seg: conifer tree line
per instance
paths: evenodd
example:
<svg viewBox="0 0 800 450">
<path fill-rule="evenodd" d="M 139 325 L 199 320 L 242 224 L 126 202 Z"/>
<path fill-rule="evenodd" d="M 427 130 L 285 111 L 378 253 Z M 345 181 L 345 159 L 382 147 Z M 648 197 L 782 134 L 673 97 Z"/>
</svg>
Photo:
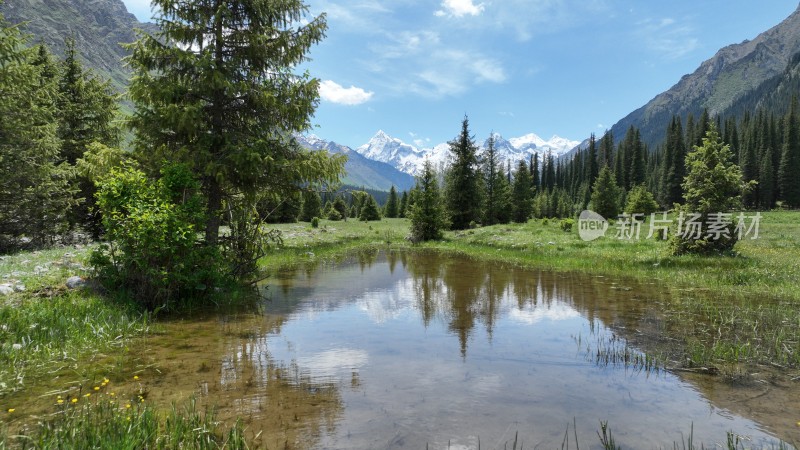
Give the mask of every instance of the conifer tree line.
<svg viewBox="0 0 800 450">
<path fill-rule="evenodd" d="M 55 58 L 44 44 L 31 45 L 30 38 L 17 27 L 7 24 L 0 15 L 0 136 L 0 253 L 24 246 L 39 246 L 51 244 L 56 237 L 64 237 L 68 232 L 79 228 L 97 236 L 100 230 L 100 218 L 94 206 L 96 189 L 92 181 L 92 170 L 87 170 L 87 151 L 96 159 L 103 158 L 105 148 L 119 146 L 120 133 L 115 121 L 117 110 L 117 98 L 108 81 L 101 79 L 82 66 L 72 38 L 66 38 L 64 58 Z"/>
<path fill-rule="evenodd" d="M 687 156 L 693 149 L 703 146 L 705 137 L 713 136 L 730 149 L 729 162 L 738 167 L 742 175 L 742 206 L 747 209 L 800 208 L 800 111 L 795 97 L 784 115 L 762 109 L 753 114 L 727 118 L 711 117 L 706 111 L 697 118 L 690 114 L 683 120 L 676 115 L 666 124 L 663 143 L 651 150 L 642 140 L 638 129 L 631 126 L 620 140 L 608 130 L 599 140 L 592 134 L 585 148 L 568 157 L 556 158 L 551 153 L 531 155 L 530 159 L 504 163 L 498 159 L 492 135 L 488 140 L 486 149 L 480 155 L 465 116 L 459 136 L 449 143 L 453 162 L 444 175 L 440 206 L 444 212 L 450 229 L 459 230 L 475 226 L 527 221 L 532 218 L 573 218 L 584 209 L 591 208 L 605 217 L 612 218 L 623 212 L 646 214 L 674 209 L 675 204 L 686 204 Z M 411 193 L 411 198 L 420 188 L 419 184 Z"/>
</svg>

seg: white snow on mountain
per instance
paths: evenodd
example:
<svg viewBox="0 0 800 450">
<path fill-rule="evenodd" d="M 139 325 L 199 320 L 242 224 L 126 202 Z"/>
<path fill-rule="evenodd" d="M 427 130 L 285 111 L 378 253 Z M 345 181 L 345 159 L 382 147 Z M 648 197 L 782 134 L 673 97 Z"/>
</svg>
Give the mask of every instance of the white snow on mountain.
<svg viewBox="0 0 800 450">
<path fill-rule="evenodd" d="M 441 170 L 449 164 L 450 157 L 449 146 L 446 142 L 430 148 L 420 149 L 388 135 L 381 130 L 367 143 L 354 150 L 367 158 L 390 164 L 399 170 L 412 175 L 420 175 L 425 159 L 429 159 L 437 170 Z M 509 161 L 515 162 L 521 159 L 528 159 L 535 153 L 543 156 L 549 151 L 556 157 L 568 152 L 580 143 L 556 136 L 547 141 L 532 133 L 519 137 L 506 140 L 499 133 L 494 133 L 495 148 L 502 162 Z M 489 139 L 480 144 L 479 154 L 483 153 Z"/>
</svg>

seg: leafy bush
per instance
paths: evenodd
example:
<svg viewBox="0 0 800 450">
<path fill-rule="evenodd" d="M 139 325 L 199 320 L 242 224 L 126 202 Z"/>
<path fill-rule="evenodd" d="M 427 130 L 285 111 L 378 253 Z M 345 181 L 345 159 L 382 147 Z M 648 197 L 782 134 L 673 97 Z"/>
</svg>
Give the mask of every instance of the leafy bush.
<svg viewBox="0 0 800 450">
<path fill-rule="evenodd" d="M 571 232 L 575 223 L 575 220 L 571 218 L 565 218 L 567 219 L 562 219 L 559 223 L 559 225 L 560 229 L 566 232 Z"/>
<path fill-rule="evenodd" d="M 335 208 L 331 208 L 331 209 L 328 213 L 327 217 L 329 220 L 336 221 L 342 220 L 342 216 L 340 212 L 336 209 Z"/>
<path fill-rule="evenodd" d="M 628 194 L 625 208 L 625 212 L 629 214 L 644 214 L 646 217 L 658 210 L 658 205 L 654 198 L 653 194 L 643 185 L 639 185 L 632 188 L 632 189 Z"/>
<path fill-rule="evenodd" d="M 312 228 L 318 228 L 319 226 L 320 218 L 318 217 L 313 217 L 311 220 L 311 224 Z"/>
<path fill-rule="evenodd" d="M 203 200 L 199 190 L 199 185 L 184 165 L 171 165 L 162 169 L 162 177 L 155 183 L 136 168 L 112 169 L 110 176 L 100 183 L 97 203 L 101 210 L 108 243 L 100 246 L 92 255 L 91 261 L 104 285 L 110 289 L 124 289 L 137 301 L 150 309 L 171 307 L 177 300 L 190 301 L 205 298 L 224 278 L 218 248 L 198 243 L 198 236 L 204 216 Z"/>
</svg>

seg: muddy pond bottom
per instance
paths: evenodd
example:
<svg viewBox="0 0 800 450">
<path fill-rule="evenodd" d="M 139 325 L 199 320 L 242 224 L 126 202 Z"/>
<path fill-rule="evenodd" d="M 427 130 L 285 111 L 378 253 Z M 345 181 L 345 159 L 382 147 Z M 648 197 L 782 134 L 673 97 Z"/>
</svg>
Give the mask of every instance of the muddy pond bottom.
<svg viewBox="0 0 800 450">
<path fill-rule="evenodd" d="M 711 404 L 697 387 L 668 372 L 654 370 L 647 357 L 628 344 L 620 330 L 634 330 L 645 322 L 659 320 L 648 306 L 662 295 L 651 286 L 628 285 L 622 288 L 610 279 L 532 271 L 434 254 L 385 252 L 360 254 L 337 263 L 311 265 L 280 273 L 265 282 L 260 312 L 167 323 L 164 333 L 146 340 L 141 355 L 159 369 L 148 380 L 148 401 L 165 403 L 195 395 L 202 404 L 216 406 L 223 421 L 243 420 L 249 436 L 268 448 L 419 449 L 511 448 L 514 438 L 526 448 L 578 448 L 599 448 L 598 429 L 606 421 L 616 443 L 624 448 L 671 448 L 692 438 L 695 445 L 713 448 L 732 432 L 750 446 L 769 448 L 778 441 L 756 423 Z"/>
</svg>

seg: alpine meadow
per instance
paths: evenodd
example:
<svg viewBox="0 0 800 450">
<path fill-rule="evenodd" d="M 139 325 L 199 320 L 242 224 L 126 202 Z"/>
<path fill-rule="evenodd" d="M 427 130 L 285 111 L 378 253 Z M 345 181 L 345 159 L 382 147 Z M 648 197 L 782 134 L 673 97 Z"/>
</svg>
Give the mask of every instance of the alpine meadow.
<svg viewBox="0 0 800 450">
<path fill-rule="evenodd" d="M 322 0 L 0 0 L 0 449 L 386 449 L 661 448 L 800 449 L 800 6 L 735 2 L 644 4 L 630 1 Z M 531 130 L 558 130 L 546 140 Z"/>
</svg>

